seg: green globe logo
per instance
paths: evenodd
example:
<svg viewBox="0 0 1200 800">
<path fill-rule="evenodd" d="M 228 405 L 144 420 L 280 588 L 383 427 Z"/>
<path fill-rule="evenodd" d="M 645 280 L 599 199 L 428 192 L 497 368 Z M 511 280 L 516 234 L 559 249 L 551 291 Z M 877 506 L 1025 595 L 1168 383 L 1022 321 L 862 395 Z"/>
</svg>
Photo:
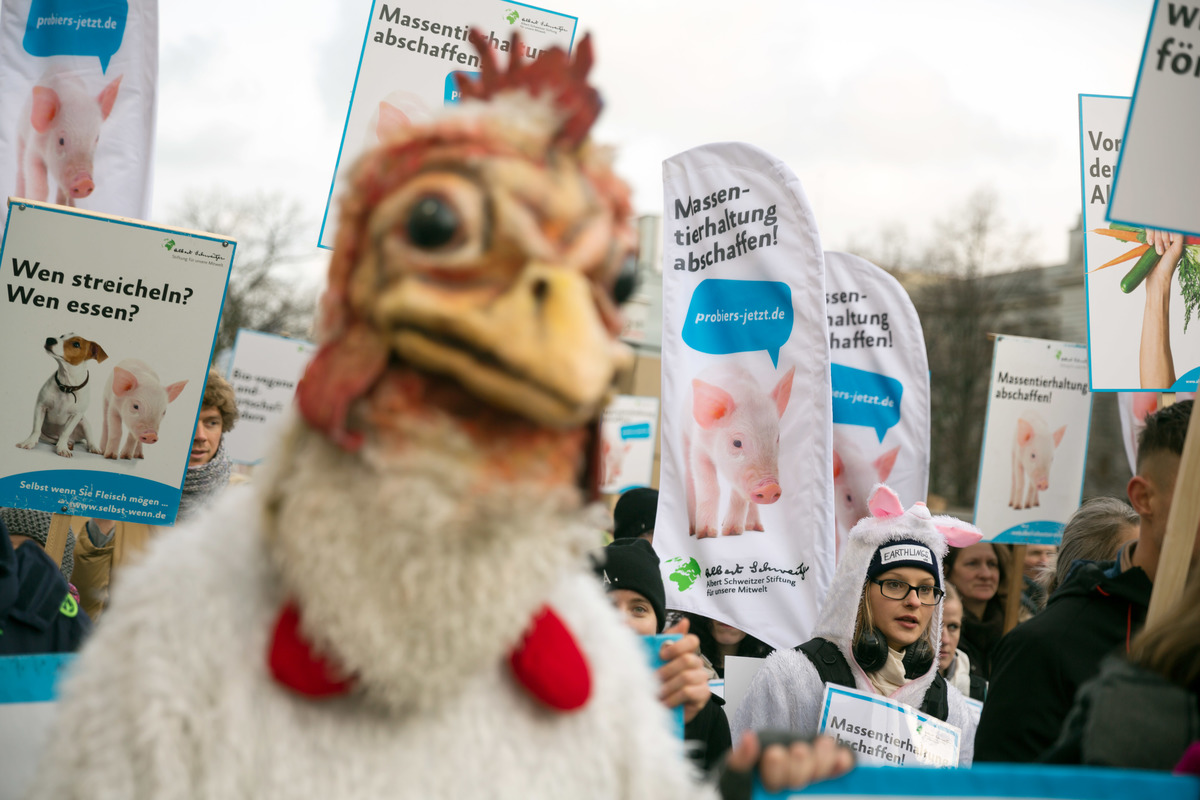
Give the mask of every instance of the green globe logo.
<svg viewBox="0 0 1200 800">
<path fill-rule="evenodd" d="M 664 562 L 669 565 L 678 564 L 669 574 L 669 578 L 677 587 L 680 592 L 685 591 L 693 586 L 696 580 L 701 577 L 701 570 L 697 561 L 693 558 L 675 557 Z"/>
<path fill-rule="evenodd" d="M 510 25 L 516 23 L 519 18 L 519 14 L 513 9 L 506 17 L 506 19 Z"/>
</svg>

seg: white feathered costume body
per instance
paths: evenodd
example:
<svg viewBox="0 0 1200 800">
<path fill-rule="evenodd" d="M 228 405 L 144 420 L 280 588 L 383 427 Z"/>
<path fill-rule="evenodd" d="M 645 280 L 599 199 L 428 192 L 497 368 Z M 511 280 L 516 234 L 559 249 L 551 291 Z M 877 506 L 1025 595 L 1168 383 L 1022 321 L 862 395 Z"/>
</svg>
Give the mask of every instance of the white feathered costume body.
<svg viewBox="0 0 1200 800">
<path fill-rule="evenodd" d="M 197 521 L 159 538 L 143 562 L 120 575 L 110 609 L 63 686 L 57 733 L 33 796 L 44 800 L 170 798 L 637 798 L 702 800 L 716 795 L 686 761 L 640 643 L 618 620 L 585 563 L 597 530 L 583 522 L 580 483 L 589 430 L 628 351 L 620 343 L 612 287 L 632 241 L 627 191 L 583 138 L 600 104 L 582 81 L 591 60 L 588 41 L 579 42 L 574 63 L 553 49 L 526 65 L 518 41 L 507 75 L 496 70 L 487 44 L 472 36 L 484 57 L 483 76 L 456 117 L 403 133 L 363 160 L 348 189 L 323 308 L 322 344 L 298 390 L 298 414 L 263 477 L 230 493 Z"/>
<path fill-rule="evenodd" d="M 853 638 L 861 597 L 871 559 L 878 548 L 888 542 L 909 539 L 925 544 L 934 554 L 940 576 L 949 538 L 959 547 L 979 540 L 977 529 L 949 516 L 932 516 L 920 502 L 905 512 L 889 488 L 877 487 L 870 500 L 871 515 L 861 520 L 851 531 L 821 611 L 812 633 L 835 644 L 850 667 L 858 691 L 879 693 L 853 655 Z M 807 654 L 792 649 L 775 651 L 759 670 L 730 723 L 735 738 L 743 730 L 787 729 L 807 736 L 816 735 L 825 685 Z M 971 766 L 976 722 L 960 692 L 952 686 L 947 686 L 949 709 L 947 722 L 961 729 L 959 765 Z M 898 688 L 890 698 L 919 709 L 937 670 L 937 658 L 925 673 Z M 942 627 L 942 605 L 936 605 L 929 625 L 934 637 L 932 652 L 938 653 Z"/>
</svg>

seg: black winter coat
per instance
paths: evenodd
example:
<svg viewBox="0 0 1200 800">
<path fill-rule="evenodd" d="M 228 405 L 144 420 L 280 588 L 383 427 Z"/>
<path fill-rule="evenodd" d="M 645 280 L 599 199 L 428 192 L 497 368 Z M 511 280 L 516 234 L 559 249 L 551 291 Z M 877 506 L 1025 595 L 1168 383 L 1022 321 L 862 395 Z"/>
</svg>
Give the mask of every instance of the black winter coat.
<svg viewBox="0 0 1200 800">
<path fill-rule="evenodd" d="M 1014 629 L 999 642 L 992 656 L 992 673 L 987 697 L 975 738 L 975 762 L 1030 762 L 1039 758 L 1056 741 L 1079 687 L 1098 673 L 1102 659 L 1114 651 L 1126 652 L 1131 638 L 1144 623 L 1153 584 L 1141 568 L 1133 567 L 1113 577 L 1106 574 L 1116 562 L 1080 562 L 1050 599 L 1044 611 Z"/>
</svg>

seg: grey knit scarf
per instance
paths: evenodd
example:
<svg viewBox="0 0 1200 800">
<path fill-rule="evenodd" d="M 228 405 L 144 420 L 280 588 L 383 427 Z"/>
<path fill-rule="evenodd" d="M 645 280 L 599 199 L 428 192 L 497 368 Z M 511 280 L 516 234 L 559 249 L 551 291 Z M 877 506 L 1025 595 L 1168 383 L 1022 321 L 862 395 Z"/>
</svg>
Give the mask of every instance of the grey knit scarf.
<svg viewBox="0 0 1200 800">
<path fill-rule="evenodd" d="M 226 455 L 223 439 L 214 457 L 208 463 L 195 467 L 187 467 L 176 524 L 186 521 L 208 504 L 215 495 L 228 484 L 232 465 Z"/>
</svg>

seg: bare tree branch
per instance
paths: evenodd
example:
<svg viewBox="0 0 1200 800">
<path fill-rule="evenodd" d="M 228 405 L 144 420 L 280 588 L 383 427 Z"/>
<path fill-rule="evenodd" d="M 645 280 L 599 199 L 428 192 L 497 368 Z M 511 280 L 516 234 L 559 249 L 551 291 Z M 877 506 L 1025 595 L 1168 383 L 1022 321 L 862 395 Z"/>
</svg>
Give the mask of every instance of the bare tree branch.
<svg viewBox="0 0 1200 800">
<path fill-rule="evenodd" d="M 223 308 L 215 356 L 232 347 L 239 329 L 244 328 L 279 334 L 303 335 L 310 329 L 316 295 L 297 290 L 279 268 L 307 257 L 300 243 L 308 228 L 299 213 L 299 204 L 276 194 L 230 197 L 215 191 L 186 198 L 176 210 L 175 221 L 179 226 L 231 236 L 237 240 L 237 248 Z"/>
</svg>

